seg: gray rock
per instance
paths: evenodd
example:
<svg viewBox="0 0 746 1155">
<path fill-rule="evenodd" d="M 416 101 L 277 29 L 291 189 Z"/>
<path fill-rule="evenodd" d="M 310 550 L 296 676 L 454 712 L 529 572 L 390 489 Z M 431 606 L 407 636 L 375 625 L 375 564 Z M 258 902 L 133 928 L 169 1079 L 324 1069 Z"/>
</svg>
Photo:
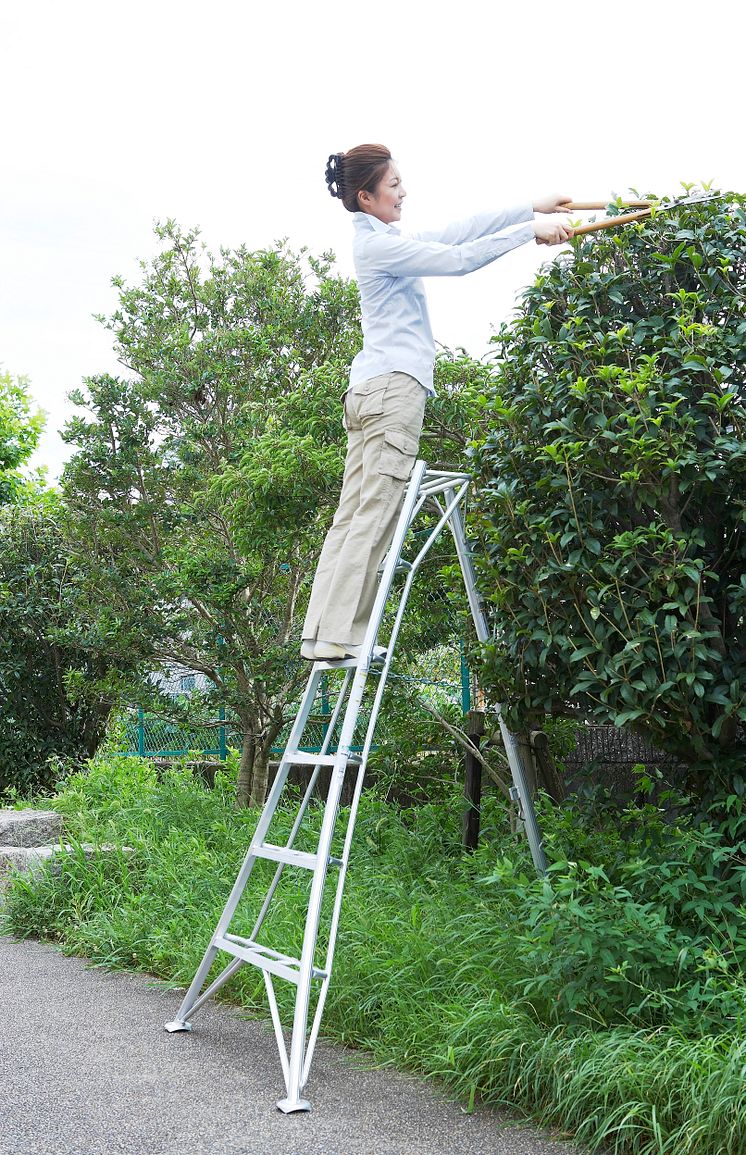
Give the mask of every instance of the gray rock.
<svg viewBox="0 0 746 1155">
<path fill-rule="evenodd" d="M 40 847 L 10 846 L 0 846 L 0 888 L 6 887 L 13 873 L 20 872 L 31 874 L 38 874 L 46 862 L 50 860 L 55 849 L 55 846 Z"/>
<path fill-rule="evenodd" d="M 67 844 L 56 843 L 48 846 L 31 847 L 0 845 L 0 891 L 7 888 L 13 873 L 25 873 L 32 876 L 40 873 L 47 863 L 51 862 L 53 871 L 55 867 L 54 859 L 71 852 L 73 848 Z M 98 847 L 86 844 L 82 848 L 87 858 L 92 858 L 101 853 L 110 852 L 118 848 L 108 844 L 104 844 Z M 126 854 L 133 854 L 133 848 L 124 847 L 120 849 Z"/>
<path fill-rule="evenodd" d="M 61 816 L 55 812 L 30 809 L 20 810 L 0 809 L 0 846 L 39 847 L 52 843 L 58 842 L 62 833 L 63 821 Z"/>
</svg>

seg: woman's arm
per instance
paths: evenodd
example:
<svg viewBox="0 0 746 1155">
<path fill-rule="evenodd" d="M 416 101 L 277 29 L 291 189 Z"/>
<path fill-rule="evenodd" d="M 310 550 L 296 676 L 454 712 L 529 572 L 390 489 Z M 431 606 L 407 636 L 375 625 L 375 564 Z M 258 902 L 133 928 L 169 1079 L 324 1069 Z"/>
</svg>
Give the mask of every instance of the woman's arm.
<svg viewBox="0 0 746 1155">
<path fill-rule="evenodd" d="M 359 275 L 374 273 L 405 277 L 442 276 L 459 276 L 472 272 L 533 239 L 540 243 L 551 244 L 563 243 L 573 234 L 562 218 L 549 221 L 532 221 L 508 235 L 490 235 L 459 244 L 445 244 L 434 241 L 426 241 L 392 232 L 377 231 L 369 236 L 356 252 L 356 267 Z"/>
<path fill-rule="evenodd" d="M 454 245 L 498 233 L 513 225 L 533 220 L 534 210 L 531 204 L 525 203 L 505 210 L 481 212 L 464 219 L 452 222 L 439 229 L 429 230 L 407 234 L 416 240 Z"/>
<path fill-rule="evenodd" d="M 423 231 L 409 234 L 415 240 L 438 242 L 451 245 L 460 244 L 471 240 L 498 233 L 511 226 L 532 220 L 535 213 L 552 214 L 564 212 L 564 204 L 571 203 L 572 197 L 562 194 L 550 194 L 529 203 L 513 206 L 508 209 L 482 212 L 465 219 L 453 222 L 440 229 Z"/>
</svg>

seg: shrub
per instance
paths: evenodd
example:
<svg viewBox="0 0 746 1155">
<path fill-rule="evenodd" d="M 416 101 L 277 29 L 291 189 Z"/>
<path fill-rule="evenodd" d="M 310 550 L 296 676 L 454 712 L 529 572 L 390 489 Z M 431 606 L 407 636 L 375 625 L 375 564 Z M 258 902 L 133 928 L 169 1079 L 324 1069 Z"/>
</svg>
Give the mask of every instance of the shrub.
<svg viewBox="0 0 746 1155">
<path fill-rule="evenodd" d="M 724 1022 L 743 1025 L 746 1018 L 746 925 L 743 908 L 746 891 L 746 817 L 743 780 L 738 778 L 738 793 L 716 800 L 708 817 L 697 819 L 689 812 L 689 799 L 672 794 L 659 797 L 660 807 L 647 802 L 623 808 L 604 804 L 600 792 L 591 808 L 585 798 L 582 811 L 573 805 L 543 815 L 549 870 L 545 879 L 527 878 L 510 858 L 499 864 L 490 877 L 514 903 L 516 956 L 524 978 L 519 984 L 520 996 L 530 998 L 545 1024 L 657 1027 L 674 1025 L 692 1035 L 720 1030 Z M 663 806 L 680 814 L 676 821 L 664 818 Z M 639 782 L 652 793 L 653 782 Z"/>
<path fill-rule="evenodd" d="M 484 400 L 493 428 L 475 453 L 480 479 L 480 516 L 487 550 L 480 577 L 500 630 L 488 652 L 486 677 L 516 729 L 536 715 L 580 709 L 600 721 L 636 725 L 665 750 L 709 765 L 737 742 L 738 722 L 746 718 L 746 370 L 746 200 L 729 196 L 653 216 L 645 222 L 575 239 L 572 252 L 545 268 L 524 295 L 517 317 L 498 332 L 494 383 Z"/>
</svg>

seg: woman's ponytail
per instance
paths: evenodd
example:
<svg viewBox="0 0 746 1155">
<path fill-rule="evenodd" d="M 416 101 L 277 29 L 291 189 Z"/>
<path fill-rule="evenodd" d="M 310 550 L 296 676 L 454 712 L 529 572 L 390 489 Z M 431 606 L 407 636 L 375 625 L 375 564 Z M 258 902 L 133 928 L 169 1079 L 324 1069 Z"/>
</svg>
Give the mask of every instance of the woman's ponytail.
<svg viewBox="0 0 746 1155">
<path fill-rule="evenodd" d="M 325 174 L 327 186 L 332 197 L 340 198 L 343 196 L 342 187 L 342 166 L 344 155 L 343 153 L 330 154 L 328 161 Z"/>
</svg>

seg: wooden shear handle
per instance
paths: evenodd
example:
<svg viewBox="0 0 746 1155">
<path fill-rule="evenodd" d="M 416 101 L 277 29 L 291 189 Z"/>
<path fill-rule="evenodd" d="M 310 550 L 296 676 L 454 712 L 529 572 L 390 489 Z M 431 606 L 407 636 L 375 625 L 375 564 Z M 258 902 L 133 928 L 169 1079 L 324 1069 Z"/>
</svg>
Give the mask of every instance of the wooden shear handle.
<svg viewBox="0 0 746 1155">
<path fill-rule="evenodd" d="M 640 211 L 620 215 L 573 228 L 573 235 L 580 235 L 612 228 L 634 221 L 648 217 L 651 213 L 651 209 L 649 208 Z"/>
<path fill-rule="evenodd" d="M 646 201 L 633 200 L 621 202 L 622 206 L 642 211 L 628 213 L 584 225 L 573 228 L 573 235 L 580 235 L 615 227 L 650 215 L 650 202 Z M 607 202 L 571 202 L 563 206 L 563 211 L 577 211 L 602 210 L 607 208 Z"/>
<path fill-rule="evenodd" d="M 582 211 L 606 209 L 609 202 L 576 202 L 574 201 L 562 206 L 562 211 L 571 211 L 575 210 Z M 634 209 L 650 208 L 650 201 L 633 200 L 619 202 L 622 207 Z"/>
</svg>

